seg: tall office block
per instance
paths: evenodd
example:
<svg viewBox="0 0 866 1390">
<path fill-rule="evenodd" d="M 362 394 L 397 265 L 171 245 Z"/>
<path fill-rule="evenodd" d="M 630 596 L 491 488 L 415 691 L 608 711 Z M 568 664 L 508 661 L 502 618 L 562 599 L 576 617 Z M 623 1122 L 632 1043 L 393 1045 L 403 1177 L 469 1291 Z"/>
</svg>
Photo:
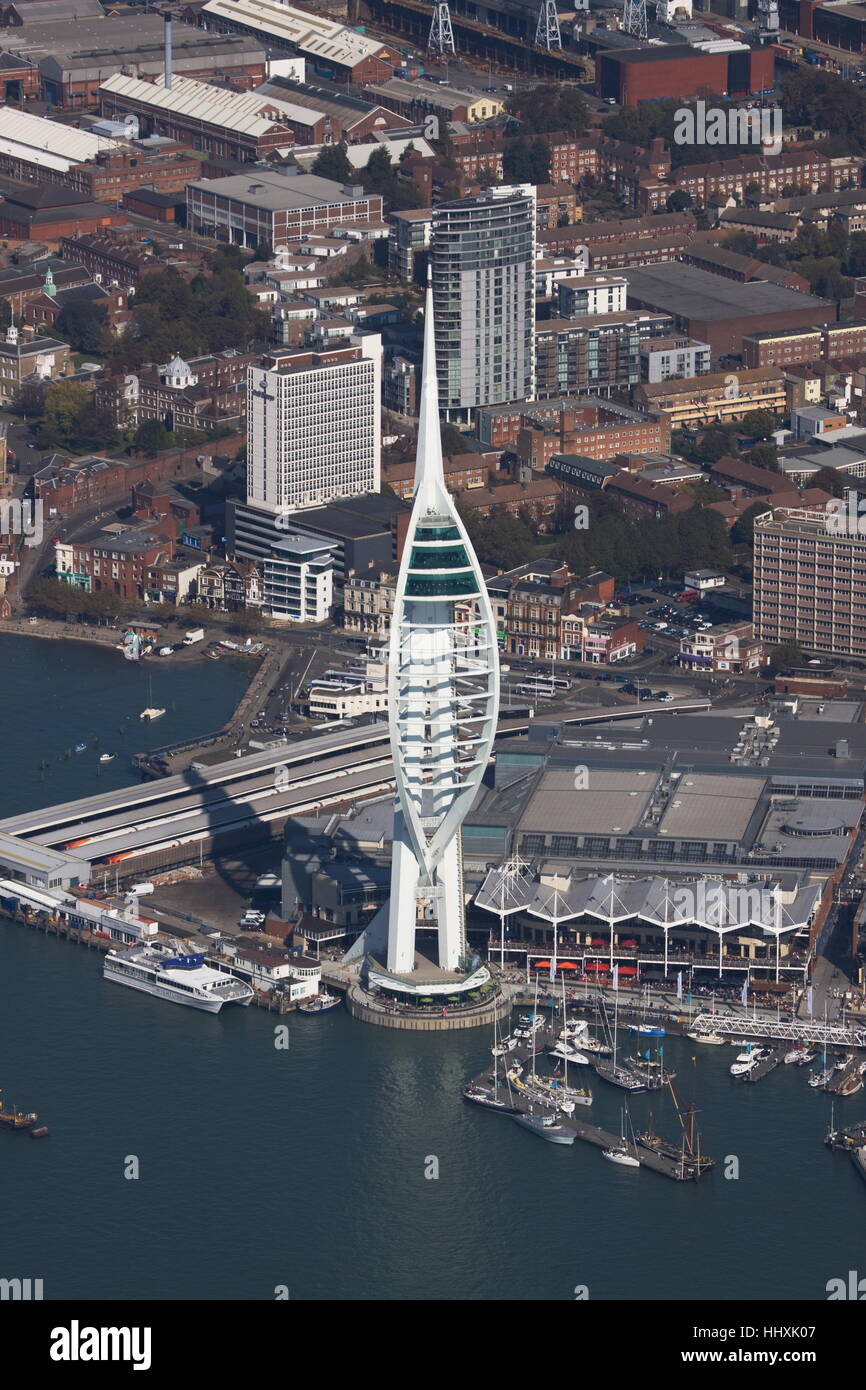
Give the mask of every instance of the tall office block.
<svg viewBox="0 0 866 1390">
<path fill-rule="evenodd" d="M 381 398 L 382 348 L 380 335 L 369 333 L 327 351 L 278 351 L 265 358 L 262 366 L 248 369 L 248 430 L 247 505 L 269 514 L 284 514 L 302 508 L 323 505 L 340 498 L 379 492 L 381 476 Z"/>
<path fill-rule="evenodd" d="M 439 406 L 448 419 L 471 419 L 476 408 L 533 397 L 534 376 L 533 330 L 534 326 L 535 188 L 529 184 L 486 189 L 483 195 L 438 205 L 432 209 L 430 261 L 436 317 L 436 353 L 439 377 Z"/>
</svg>

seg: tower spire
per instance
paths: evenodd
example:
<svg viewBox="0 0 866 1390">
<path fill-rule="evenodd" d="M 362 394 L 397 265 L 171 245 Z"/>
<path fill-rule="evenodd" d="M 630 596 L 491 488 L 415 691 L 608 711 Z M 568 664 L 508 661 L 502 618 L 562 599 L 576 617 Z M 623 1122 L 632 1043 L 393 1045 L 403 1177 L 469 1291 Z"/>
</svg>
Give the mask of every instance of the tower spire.
<svg viewBox="0 0 866 1390">
<path fill-rule="evenodd" d="M 422 372 L 414 493 L 416 497 L 423 491 L 426 500 L 432 503 L 436 483 L 444 488 L 444 476 L 439 415 L 439 388 L 436 357 L 434 308 L 432 286 L 428 283 L 425 300 Z"/>
</svg>

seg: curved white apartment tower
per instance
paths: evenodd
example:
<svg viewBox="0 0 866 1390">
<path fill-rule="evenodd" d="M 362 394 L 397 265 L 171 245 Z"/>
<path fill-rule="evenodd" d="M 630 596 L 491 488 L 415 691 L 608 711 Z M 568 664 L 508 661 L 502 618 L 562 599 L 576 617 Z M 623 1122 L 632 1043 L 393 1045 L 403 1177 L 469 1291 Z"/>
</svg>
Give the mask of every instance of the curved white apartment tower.
<svg viewBox="0 0 866 1390">
<path fill-rule="evenodd" d="M 389 730 L 396 777 L 396 800 L 390 901 L 388 906 L 387 969 L 397 973 L 410 973 L 415 965 L 415 938 L 418 921 L 438 927 L 438 967 L 452 972 L 462 967 L 465 951 L 461 827 L 477 793 L 489 759 L 496 730 L 499 698 L 498 650 L 492 609 L 479 565 L 444 479 L 441 450 L 432 290 L 426 296 L 424 352 L 414 502 L 397 582 L 389 651 Z"/>
</svg>

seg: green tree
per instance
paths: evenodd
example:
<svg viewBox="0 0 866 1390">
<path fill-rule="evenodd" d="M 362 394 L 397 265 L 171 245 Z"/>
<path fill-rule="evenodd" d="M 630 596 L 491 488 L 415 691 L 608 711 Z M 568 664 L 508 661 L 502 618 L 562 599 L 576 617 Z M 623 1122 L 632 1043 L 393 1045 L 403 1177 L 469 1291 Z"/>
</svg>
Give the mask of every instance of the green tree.
<svg viewBox="0 0 866 1390">
<path fill-rule="evenodd" d="M 778 471 L 778 450 L 774 441 L 764 441 L 753 446 L 745 456 L 747 461 L 755 466 L 767 469 L 771 471 Z"/>
<path fill-rule="evenodd" d="M 775 673 L 788 671 L 793 667 L 798 667 L 803 665 L 805 658 L 805 653 L 799 643 L 795 641 L 786 641 L 773 648 L 769 654 L 769 668 Z"/>
<path fill-rule="evenodd" d="M 489 516 L 483 516 L 463 499 L 458 499 L 458 508 L 479 560 L 502 569 L 508 569 L 526 561 L 533 552 L 533 534 L 523 521 L 506 513 L 503 509 L 494 508 Z"/>
<path fill-rule="evenodd" d="M 676 189 L 667 199 L 666 207 L 669 212 L 676 213 L 688 210 L 693 206 L 693 200 L 691 195 L 687 190 L 681 189 Z"/>
<path fill-rule="evenodd" d="M 732 542 L 737 545 L 753 545 L 753 538 L 754 522 L 756 517 L 765 513 L 769 510 L 766 502 L 756 501 L 744 510 L 733 526 L 731 533 Z"/>
<path fill-rule="evenodd" d="M 154 456 L 161 451 L 171 447 L 174 442 L 174 437 L 161 420 L 151 419 L 142 422 L 136 430 L 133 441 L 136 448 L 143 450 L 150 456 Z"/>
<path fill-rule="evenodd" d="M 42 444 L 46 447 L 65 448 L 70 447 L 76 435 L 85 409 L 89 402 L 90 394 L 83 384 L 72 381 L 55 381 L 47 388 L 44 406 L 44 419 L 40 433 Z"/>
<path fill-rule="evenodd" d="M 742 432 L 758 439 L 766 439 L 776 427 L 776 418 L 773 413 L 767 410 L 756 409 L 745 413 L 742 420 Z"/>
<path fill-rule="evenodd" d="M 510 95 L 507 104 L 509 111 L 520 120 L 522 130 L 528 135 L 535 135 L 558 131 L 563 131 L 570 135 L 582 135 L 587 126 L 588 116 L 586 103 L 582 93 L 575 88 L 544 84 L 540 86 L 523 89 Z"/>
<path fill-rule="evenodd" d="M 107 345 L 107 310 L 104 304 L 87 301 L 73 301 L 64 307 L 56 320 L 55 328 L 59 336 L 67 341 L 75 351 L 87 353 L 101 353 Z"/>
<path fill-rule="evenodd" d="M 844 496 L 846 490 L 846 486 L 837 469 L 824 466 L 810 479 L 809 485 L 822 490 L 834 497 L 840 498 Z"/>
<path fill-rule="evenodd" d="M 347 144 L 341 141 L 338 145 L 324 145 L 315 159 L 312 171 L 316 174 L 342 184 L 353 181 L 355 174 L 347 155 Z"/>
<path fill-rule="evenodd" d="M 456 426 L 450 423 L 441 423 L 440 432 L 442 451 L 444 456 L 455 456 L 471 451 L 466 438 Z"/>
</svg>

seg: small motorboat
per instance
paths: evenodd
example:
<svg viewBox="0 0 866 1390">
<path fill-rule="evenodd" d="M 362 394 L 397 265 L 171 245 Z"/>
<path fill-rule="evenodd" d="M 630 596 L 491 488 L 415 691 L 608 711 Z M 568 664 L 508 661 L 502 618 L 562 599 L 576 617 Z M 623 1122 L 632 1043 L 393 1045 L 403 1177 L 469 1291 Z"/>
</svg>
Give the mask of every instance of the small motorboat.
<svg viewBox="0 0 866 1390">
<path fill-rule="evenodd" d="M 616 1148 L 604 1149 L 602 1152 L 603 1157 L 609 1161 L 619 1165 L 637 1169 L 640 1165 L 639 1159 L 629 1152 L 625 1146 Z"/>
<path fill-rule="evenodd" d="M 694 1041 L 709 1045 L 724 1045 L 726 1039 L 719 1034 L 712 1032 L 705 1032 L 695 1031 L 687 1034 L 688 1038 Z"/>
<path fill-rule="evenodd" d="M 801 1066 L 805 1066 L 815 1060 L 817 1054 L 804 1049 L 800 1050 L 794 1062 L 794 1065 Z"/>
<path fill-rule="evenodd" d="M 814 1089 L 823 1088 L 827 1085 L 833 1076 L 835 1068 L 831 1066 L 819 1072 L 812 1074 L 809 1079 L 809 1086 Z"/>
<path fill-rule="evenodd" d="M 114 760 L 116 755 L 106 752 L 101 754 L 99 759 L 100 763 L 108 763 Z"/>
<path fill-rule="evenodd" d="M 518 1043 L 518 1039 L 512 1035 L 508 1035 L 498 1043 L 491 1047 L 491 1052 L 493 1056 L 503 1056 L 517 1047 Z"/>
<path fill-rule="evenodd" d="M 578 1065 L 590 1065 L 590 1058 L 565 1040 L 561 1040 L 547 1050 L 549 1056 Z"/>
<path fill-rule="evenodd" d="M 80 753 L 86 750 L 87 744 L 79 742 L 74 745 L 74 749 L 75 753 Z"/>
<path fill-rule="evenodd" d="M 153 721 L 163 716 L 166 712 L 164 708 L 153 707 L 149 707 L 141 712 L 140 717 L 142 720 Z"/>
<path fill-rule="evenodd" d="M 666 1030 L 660 1026 L 645 1023 L 628 1025 L 628 1031 L 647 1036 L 661 1037 L 666 1036 Z"/>
<path fill-rule="evenodd" d="M 595 1038 L 586 1035 L 580 1037 L 580 1046 L 583 1051 L 593 1054 L 606 1057 L 611 1056 L 613 1050 L 611 1046 Z"/>
<path fill-rule="evenodd" d="M 536 1115 L 532 1113 L 517 1113 L 513 1117 L 516 1122 L 548 1141 L 559 1144 L 572 1145 L 575 1141 L 575 1134 L 564 1126 L 558 1123 L 554 1115 Z"/>
<path fill-rule="evenodd" d="M 298 1005 L 299 1011 L 306 1014 L 316 1014 L 327 1011 L 337 1006 L 341 1002 L 340 995 L 331 995 L 326 990 L 311 998 L 304 1001 Z"/>
<path fill-rule="evenodd" d="M 783 1062 L 785 1065 L 796 1064 L 798 1063 L 802 1050 L 801 1048 L 797 1047 L 787 1052 L 783 1058 Z"/>
<path fill-rule="evenodd" d="M 730 1074 L 735 1077 L 747 1075 L 751 1073 L 758 1064 L 760 1057 L 756 1050 L 745 1060 L 736 1060 L 729 1068 Z"/>
</svg>

